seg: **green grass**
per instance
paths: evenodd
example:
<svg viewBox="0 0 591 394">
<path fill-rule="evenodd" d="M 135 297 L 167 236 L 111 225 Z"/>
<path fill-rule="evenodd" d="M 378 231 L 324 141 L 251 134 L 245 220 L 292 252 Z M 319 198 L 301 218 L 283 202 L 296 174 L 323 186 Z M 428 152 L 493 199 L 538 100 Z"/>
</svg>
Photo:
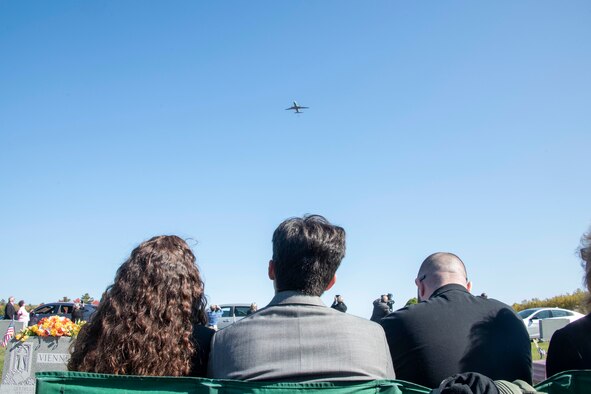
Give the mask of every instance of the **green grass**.
<svg viewBox="0 0 591 394">
<path fill-rule="evenodd" d="M 5 348 L 0 346 L 0 368 L 3 368 L 4 362 Z"/>
</svg>

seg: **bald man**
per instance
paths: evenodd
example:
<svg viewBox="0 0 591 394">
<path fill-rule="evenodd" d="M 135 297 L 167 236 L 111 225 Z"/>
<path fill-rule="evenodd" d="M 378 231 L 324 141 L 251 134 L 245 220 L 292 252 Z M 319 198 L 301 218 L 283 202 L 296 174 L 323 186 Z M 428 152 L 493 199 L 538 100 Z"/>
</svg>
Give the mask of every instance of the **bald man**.
<svg viewBox="0 0 591 394">
<path fill-rule="evenodd" d="M 381 322 L 386 334 L 397 378 L 432 388 L 438 387 L 442 380 L 457 373 L 478 372 L 494 380 L 522 380 L 532 383 L 532 363 L 529 336 L 522 321 L 510 307 L 494 299 L 477 297 L 470 294 L 472 285 L 467 276 L 465 265 L 459 257 L 450 253 L 435 253 L 426 258 L 422 264 L 415 280 L 419 303 L 405 307 L 386 316 Z"/>
</svg>

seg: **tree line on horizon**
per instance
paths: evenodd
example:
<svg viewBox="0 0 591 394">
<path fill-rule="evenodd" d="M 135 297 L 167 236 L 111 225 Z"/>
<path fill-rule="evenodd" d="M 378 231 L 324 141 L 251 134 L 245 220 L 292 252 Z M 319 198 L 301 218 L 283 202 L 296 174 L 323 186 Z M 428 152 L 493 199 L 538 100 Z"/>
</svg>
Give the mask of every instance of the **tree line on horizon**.
<svg viewBox="0 0 591 394">
<path fill-rule="evenodd" d="M 528 300 L 524 300 L 519 303 L 514 303 L 511 307 L 517 312 L 530 308 L 549 307 L 556 307 L 576 311 L 585 314 L 591 311 L 589 301 L 591 300 L 589 292 L 581 289 L 577 289 L 572 294 L 568 293 L 544 299 L 534 298 Z"/>
<path fill-rule="evenodd" d="M 591 312 L 591 296 L 588 291 L 578 289 L 571 293 L 567 293 L 544 299 L 534 298 L 516 303 L 512 304 L 512 308 L 517 312 L 527 309 L 545 307 L 556 307 L 571 310 L 585 314 Z M 407 306 L 418 303 L 417 297 L 408 300 L 405 306 Z"/>
</svg>

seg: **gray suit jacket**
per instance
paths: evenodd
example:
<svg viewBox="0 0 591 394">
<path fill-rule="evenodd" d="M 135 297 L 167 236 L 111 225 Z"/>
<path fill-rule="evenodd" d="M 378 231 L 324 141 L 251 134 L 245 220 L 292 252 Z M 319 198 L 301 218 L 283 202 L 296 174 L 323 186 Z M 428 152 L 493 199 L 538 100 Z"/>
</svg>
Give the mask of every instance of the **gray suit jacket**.
<svg viewBox="0 0 591 394">
<path fill-rule="evenodd" d="M 268 306 L 234 324 L 217 332 L 213 337 L 208 370 L 208 377 L 257 381 L 295 381 L 302 382 L 325 381 L 357 381 L 395 378 L 391 358 L 383 329 L 378 324 L 326 307 L 319 298 L 291 291 L 277 293 Z"/>
</svg>

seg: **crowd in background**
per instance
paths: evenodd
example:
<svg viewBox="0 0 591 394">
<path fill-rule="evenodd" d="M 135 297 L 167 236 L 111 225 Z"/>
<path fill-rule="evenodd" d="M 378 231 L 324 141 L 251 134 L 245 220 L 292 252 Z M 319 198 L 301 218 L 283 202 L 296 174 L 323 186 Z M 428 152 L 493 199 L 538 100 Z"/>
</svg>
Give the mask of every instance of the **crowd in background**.
<svg viewBox="0 0 591 394">
<path fill-rule="evenodd" d="M 13 296 L 10 296 L 4 310 L 4 319 L 9 320 L 15 320 L 19 322 L 23 322 L 26 327 L 29 322 L 30 317 L 29 312 L 26 308 L 25 301 L 21 300 L 17 303 L 18 310 L 14 303 L 15 299 Z"/>
</svg>

